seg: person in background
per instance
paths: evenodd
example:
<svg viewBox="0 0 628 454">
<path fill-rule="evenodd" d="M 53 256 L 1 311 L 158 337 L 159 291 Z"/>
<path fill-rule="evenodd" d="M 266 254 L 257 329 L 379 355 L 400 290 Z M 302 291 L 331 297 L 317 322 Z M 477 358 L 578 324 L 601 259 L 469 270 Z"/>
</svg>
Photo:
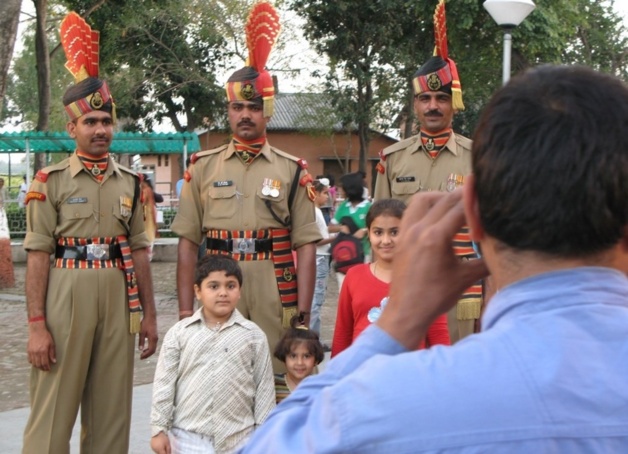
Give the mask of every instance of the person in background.
<svg viewBox="0 0 628 454">
<path fill-rule="evenodd" d="M 325 176 L 329 181 L 329 202 L 330 208 L 328 225 L 330 223 L 332 218 L 334 217 L 338 200 L 338 190 L 335 184 L 335 179 L 333 175 L 329 174 Z"/>
<path fill-rule="evenodd" d="M 4 208 L 5 201 L 9 201 L 8 200 L 7 190 L 5 186 L 5 182 L 4 178 L 0 178 L 0 208 Z"/>
<path fill-rule="evenodd" d="M 65 129 L 76 144 L 76 151 L 68 158 L 38 172 L 25 198 L 27 225 L 24 247 L 28 254 L 25 286 L 28 318 L 28 360 L 31 365 L 30 386 L 30 415 L 24 431 L 23 454 L 53 453 L 68 454 L 72 432 L 80 407 L 81 417 L 81 453 L 127 453 L 129 446 L 136 333 L 141 360 L 149 357 L 156 351 L 158 336 L 151 273 L 147 250 L 150 244 L 145 232 L 139 186 L 139 175 L 117 163 L 109 153 L 116 116 L 113 98 L 106 82 L 98 77 L 98 64 L 91 59 L 98 54 L 98 41 L 85 43 L 84 38 L 98 36 L 77 13 L 71 12 L 61 22 L 61 39 L 68 61 L 66 66 L 75 77 L 75 84 L 66 90 L 62 101 L 69 119 Z"/>
<path fill-rule="evenodd" d="M 358 173 L 362 176 L 363 182 L 363 199 L 368 200 L 366 201 L 372 202 L 369 189 L 368 187 L 368 183 L 366 177 L 366 172 L 362 171 L 358 171 Z"/>
<path fill-rule="evenodd" d="M 155 192 L 150 177 L 144 173 L 141 184 L 143 211 L 146 234 L 150 242 L 149 252 L 148 253 L 149 261 L 152 261 L 153 253 L 153 247 L 155 240 L 159 235 L 158 230 L 157 218 L 156 199 L 158 195 L 162 202 L 163 201 L 163 197 Z"/>
<path fill-rule="evenodd" d="M 366 227 L 366 216 L 371 204 L 368 200 L 364 199 L 364 195 L 363 176 L 358 172 L 343 175 L 340 180 L 341 188 L 344 200 L 337 208 L 334 217 L 328 227 L 329 233 L 334 233 L 343 232 L 348 234 L 352 234 L 357 238 L 362 240 L 364 254 L 367 262 L 369 260 L 370 252 L 370 247 L 368 241 L 368 230 Z M 347 225 L 343 225 L 342 221 L 345 216 L 350 217 L 357 228 L 356 232 L 352 232 Z M 344 273 L 336 272 L 338 283 L 338 287 L 341 288 L 345 275 Z"/>
<path fill-rule="evenodd" d="M 314 373 L 316 366 L 322 362 L 324 358 L 324 347 L 320 342 L 318 333 L 299 325 L 298 318 L 295 317 L 291 322 L 291 326 L 277 344 L 273 355 L 279 360 L 286 364 L 286 373 L 275 375 L 275 381 L 276 403 L 278 404 L 284 399 L 306 378 Z"/>
<path fill-rule="evenodd" d="M 544 65 L 524 72 L 497 91 L 483 111 L 473 138 L 473 173 L 460 191 L 417 194 L 404 214 L 389 303 L 376 324 L 368 328 L 349 349 L 328 364 L 324 372 L 308 379 L 272 413 L 247 446 L 243 453 L 347 452 L 374 453 L 410 452 L 483 453 L 628 453 L 628 350 L 626 340 L 628 321 L 628 141 L 628 87 L 621 79 L 585 67 Z M 450 347 L 408 352 L 421 340 L 433 319 L 454 305 L 466 287 L 490 272 L 499 291 L 490 299 L 482 319 L 482 331 Z M 482 259 L 460 261 L 454 252 L 451 241 L 465 222 L 482 253 Z"/>
<path fill-rule="evenodd" d="M 5 208 L 5 203 L 8 199 L 7 191 L 5 186 L 5 182 L 4 178 L 0 178 L 0 250 L 1 254 L 0 265 L 0 288 L 12 287 L 15 284 L 11 254 L 10 235 L 8 220 Z"/>
<path fill-rule="evenodd" d="M 185 177 L 177 181 L 176 186 L 176 195 L 179 200 L 181 196 L 181 194 L 182 188 L 185 181 Z M 191 157 L 188 157 L 185 162 L 185 171 L 186 173 L 190 165 L 191 159 Z"/>
<path fill-rule="evenodd" d="M 333 211 L 333 207 L 334 201 L 329 193 L 332 184 L 330 179 L 325 176 L 321 175 L 317 175 L 314 181 L 327 181 L 327 188 L 328 196 L 323 204 L 319 208 L 321 211 L 326 224 L 327 225 L 330 223 Z"/>
<path fill-rule="evenodd" d="M 332 348 L 332 357 L 334 357 L 351 345 L 362 331 L 377 321 L 388 300 L 393 270 L 393 261 L 398 250 L 397 245 L 402 216 L 406 208 L 405 203 L 395 199 L 380 199 L 372 204 L 365 219 L 373 258 L 372 262 L 354 266 L 348 271 L 340 292 Z M 435 345 L 450 345 L 446 314 L 442 314 L 429 327 L 426 337 L 417 344 L 417 349 L 426 348 Z"/>
<path fill-rule="evenodd" d="M 151 448 L 157 454 L 182 453 L 225 453 L 234 451 L 243 444 L 257 426 L 261 425 L 275 405 L 275 396 L 270 355 L 265 335 L 258 326 L 243 317 L 236 308 L 240 296 L 243 279 L 242 272 L 236 260 L 222 255 L 208 255 L 199 261 L 195 269 L 194 292 L 201 306 L 193 315 L 178 322 L 167 332 L 161 350 L 154 378 L 151 417 Z"/>
<path fill-rule="evenodd" d="M 321 178 L 314 181 L 313 186 L 316 194 L 315 199 L 316 221 L 322 236 L 322 239 L 316 243 L 317 248 L 316 253 L 316 280 L 311 311 L 310 328 L 315 331 L 320 335 L 321 323 L 321 310 L 324 303 L 327 287 L 327 282 L 329 274 L 330 255 L 329 246 L 333 239 L 330 235 L 322 213 L 321 206 L 325 204 L 329 198 L 328 194 L 329 182 L 326 178 Z"/>
<path fill-rule="evenodd" d="M 23 182 L 20 184 L 19 191 L 17 199 L 19 208 L 25 208 L 26 204 L 25 202 L 26 196 L 28 189 L 27 180 L 27 176 L 23 174 Z"/>
</svg>

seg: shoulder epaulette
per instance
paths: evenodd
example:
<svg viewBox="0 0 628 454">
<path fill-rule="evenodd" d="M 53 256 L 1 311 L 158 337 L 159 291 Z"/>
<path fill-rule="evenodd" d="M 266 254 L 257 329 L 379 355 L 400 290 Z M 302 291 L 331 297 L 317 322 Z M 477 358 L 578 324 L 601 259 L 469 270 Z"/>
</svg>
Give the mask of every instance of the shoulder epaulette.
<svg viewBox="0 0 628 454">
<path fill-rule="evenodd" d="M 58 163 L 44 168 L 38 171 L 34 178 L 39 182 L 46 183 L 49 175 L 50 174 L 57 171 L 61 171 L 69 167 L 69 161 L 70 160 L 66 159 Z"/>
<path fill-rule="evenodd" d="M 273 147 L 271 147 L 271 150 L 275 153 L 281 156 L 291 160 L 295 162 L 300 165 L 302 169 L 307 169 L 307 163 L 305 160 L 301 159 L 283 151 Z M 302 160 L 306 167 L 302 166 L 301 162 Z"/>
<path fill-rule="evenodd" d="M 190 159 L 190 163 L 193 164 L 200 158 L 222 152 L 223 151 L 227 149 L 228 145 L 229 144 L 225 144 L 221 146 L 220 147 L 208 150 L 204 150 L 193 154 Z"/>
<path fill-rule="evenodd" d="M 385 148 L 382 152 L 382 157 L 389 155 L 397 151 L 405 149 L 416 143 L 419 137 L 420 136 L 416 135 L 409 138 L 400 141 L 396 143 Z"/>
<path fill-rule="evenodd" d="M 468 150 L 472 149 L 472 145 L 473 141 L 470 139 L 461 135 L 457 134 L 455 134 L 455 140 L 457 144 Z"/>
<path fill-rule="evenodd" d="M 119 164 L 117 164 L 117 168 L 121 171 L 125 172 L 129 174 L 130 174 L 136 178 L 138 178 L 140 181 L 141 182 L 143 178 L 143 176 L 142 174 L 135 171 Z"/>
</svg>

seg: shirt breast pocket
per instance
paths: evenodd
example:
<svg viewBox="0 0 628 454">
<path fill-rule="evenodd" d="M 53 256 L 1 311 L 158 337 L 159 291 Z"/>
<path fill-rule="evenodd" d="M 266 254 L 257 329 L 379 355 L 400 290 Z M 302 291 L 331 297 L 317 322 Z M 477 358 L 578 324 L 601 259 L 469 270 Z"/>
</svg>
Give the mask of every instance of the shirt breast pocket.
<svg viewBox="0 0 628 454">
<path fill-rule="evenodd" d="M 62 219 L 62 225 L 68 226 L 68 231 L 62 234 L 66 236 L 85 236 L 85 233 L 89 233 L 93 230 L 95 213 L 93 205 L 88 203 L 82 204 L 63 204 L 59 212 Z"/>
<path fill-rule="evenodd" d="M 220 219 L 230 219 L 235 216 L 238 208 L 238 203 L 236 187 L 234 184 L 230 186 L 220 187 L 211 187 L 209 191 L 205 209 L 204 211 L 206 218 L 213 220 Z"/>
<path fill-rule="evenodd" d="M 266 223 L 270 223 L 269 227 L 276 227 L 289 220 L 290 216 L 290 212 L 287 203 L 287 197 L 285 188 L 265 190 L 261 187 L 256 190 L 256 213 L 259 219 L 268 220 Z M 275 217 L 275 216 L 281 220 L 281 224 Z M 267 226 L 259 226 L 263 228 Z"/>
<path fill-rule="evenodd" d="M 398 198 L 405 199 L 420 191 L 421 189 L 420 181 L 415 181 L 399 182 L 393 181 L 391 188 L 393 198 Z"/>
</svg>

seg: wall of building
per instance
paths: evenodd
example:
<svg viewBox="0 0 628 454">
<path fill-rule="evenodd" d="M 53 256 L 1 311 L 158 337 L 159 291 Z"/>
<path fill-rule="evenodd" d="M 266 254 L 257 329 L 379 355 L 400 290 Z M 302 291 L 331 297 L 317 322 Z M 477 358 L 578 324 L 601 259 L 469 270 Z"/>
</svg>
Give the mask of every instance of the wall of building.
<svg viewBox="0 0 628 454">
<path fill-rule="evenodd" d="M 176 198 L 175 187 L 178 180 L 182 177 L 183 173 L 181 163 L 182 159 L 180 154 L 152 154 L 141 155 L 141 162 L 142 172 L 152 175 L 152 179 L 155 186 L 155 191 L 167 198 Z"/>
</svg>

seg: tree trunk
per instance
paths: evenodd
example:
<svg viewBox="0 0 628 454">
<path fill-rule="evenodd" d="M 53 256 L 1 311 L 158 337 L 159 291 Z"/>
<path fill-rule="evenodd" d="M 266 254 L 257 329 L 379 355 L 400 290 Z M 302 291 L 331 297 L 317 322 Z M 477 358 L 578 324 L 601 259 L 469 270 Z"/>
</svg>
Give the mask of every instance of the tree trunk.
<svg viewBox="0 0 628 454">
<path fill-rule="evenodd" d="M 0 112 L 2 111 L 8 72 L 13 53 L 17 32 L 20 11 L 22 0 L 3 0 L 0 3 L 0 36 L 3 36 L 0 40 Z"/>
<path fill-rule="evenodd" d="M 414 133 L 415 116 L 414 111 L 414 89 L 413 91 L 412 81 L 410 81 L 409 84 L 406 109 L 407 107 L 407 115 L 405 120 L 404 129 L 403 139 L 411 137 Z"/>
<path fill-rule="evenodd" d="M 36 11 L 36 30 L 35 39 L 36 49 L 38 89 L 39 104 L 38 119 L 36 129 L 38 131 L 48 131 L 49 127 L 50 103 L 50 58 L 48 50 L 48 45 L 46 33 L 47 7 L 48 0 L 33 0 Z M 34 174 L 45 166 L 45 153 L 36 153 L 34 163 Z"/>
</svg>

